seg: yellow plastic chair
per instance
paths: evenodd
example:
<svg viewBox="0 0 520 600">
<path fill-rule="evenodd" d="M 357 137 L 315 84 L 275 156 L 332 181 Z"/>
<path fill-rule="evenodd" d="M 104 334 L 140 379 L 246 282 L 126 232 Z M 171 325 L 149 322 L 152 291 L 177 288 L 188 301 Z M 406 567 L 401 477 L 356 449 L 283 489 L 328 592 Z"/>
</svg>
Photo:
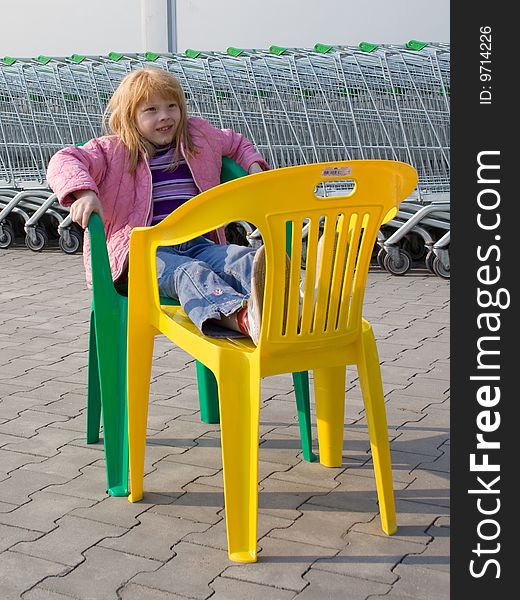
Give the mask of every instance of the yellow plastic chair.
<svg viewBox="0 0 520 600">
<path fill-rule="evenodd" d="M 269 171 L 230 182 L 196 196 L 155 227 L 134 229 L 131 236 L 128 329 L 128 396 L 131 503 L 142 499 L 148 399 L 154 336 L 162 333 L 210 369 L 216 377 L 219 392 L 223 470 L 229 558 L 238 562 L 256 562 L 257 544 L 257 498 L 260 378 L 276 374 L 313 370 L 320 464 L 334 468 L 342 465 L 346 365 L 357 364 L 365 406 L 383 531 L 390 535 L 396 531 L 396 523 L 388 436 L 378 354 L 371 326 L 362 316 L 363 297 L 370 260 L 379 227 L 397 214 L 398 204 L 414 190 L 418 176 L 412 166 L 400 162 L 371 160 L 314 164 Z M 180 307 L 160 306 L 156 278 L 155 252 L 158 246 L 179 244 L 223 224 L 242 219 L 260 227 L 267 257 L 262 327 L 258 347 L 247 340 L 209 338 L 201 335 Z M 332 181 L 347 188 L 349 180 L 353 189 L 340 196 L 329 189 Z M 291 252 L 290 276 L 286 286 L 286 241 L 289 236 Z M 304 222 L 310 223 L 307 241 L 292 233 L 300 231 Z M 305 282 L 300 287 L 302 251 L 306 254 Z"/>
</svg>

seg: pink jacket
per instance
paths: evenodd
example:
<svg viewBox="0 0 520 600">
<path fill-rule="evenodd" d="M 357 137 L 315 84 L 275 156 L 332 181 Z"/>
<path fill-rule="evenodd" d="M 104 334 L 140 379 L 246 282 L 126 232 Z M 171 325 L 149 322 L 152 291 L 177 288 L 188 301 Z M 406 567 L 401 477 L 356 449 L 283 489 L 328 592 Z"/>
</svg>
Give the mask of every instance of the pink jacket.
<svg viewBox="0 0 520 600">
<path fill-rule="evenodd" d="M 74 202 L 73 192 L 81 190 L 94 190 L 103 204 L 108 253 L 113 279 L 117 280 L 126 269 L 131 231 L 134 227 L 150 225 L 152 216 L 152 179 L 147 160 L 140 160 L 134 174 L 129 173 L 129 152 L 116 135 L 94 138 L 82 147 L 69 146 L 59 151 L 50 159 L 47 171 L 47 180 L 62 205 L 69 206 Z M 228 129 L 218 129 L 203 119 L 192 116 L 188 122 L 189 133 L 198 152 L 187 161 L 196 185 L 201 192 L 220 184 L 222 155 L 230 157 L 247 171 L 254 162 L 258 162 L 265 171 L 269 167 L 262 156 L 258 153 L 250 141 L 240 134 Z M 91 273 L 89 236 L 84 235 L 83 257 L 88 288 L 92 281 Z M 225 242 L 223 230 L 217 232 L 219 242 Z"/>
</svg>

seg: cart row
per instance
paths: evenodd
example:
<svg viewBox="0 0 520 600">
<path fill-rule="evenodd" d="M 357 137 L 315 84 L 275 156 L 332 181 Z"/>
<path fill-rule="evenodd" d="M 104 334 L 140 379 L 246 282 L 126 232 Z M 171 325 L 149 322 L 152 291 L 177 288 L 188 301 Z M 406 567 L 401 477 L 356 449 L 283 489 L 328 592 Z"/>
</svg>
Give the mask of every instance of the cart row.
<svg viewBox="0 0 520 600">
<path fill-rule="evenodd" d="M 404 275 L 415 265 L 422 264 L 431 272 L 442 278 L 450 278 L 449 248 L 450 236 L 450 199 L 442 196 L 426 205 L 411 201 L 403 202 L 397 215 L 380 229 L 374 253 L 375 260 L 380 267 L 395 275 Z M 12 246 L 18 238 L 25 236 L 25 245 L 32 251 L 39 252 L 49 245 L 57 245 L 64 253 L 73 254 L 82 248 L 83 230 L 71 220 L 67 209 L 59 205 L 55 194 L 45 189 L 18 190 L 0 189 L 0 249 L 6 249 Z M 240 222 L 231 224 L 225 229 L 229 242 L 259 246 L 259 233 L 251 224 Z M 302 227 L 302 238 L 307 235 L 306 227 Z"/>
<path fill-rule="evenodd" d="M 188 51 L 186 55 L 162 55 L 149 53 L 131 55 L 111 54 L 106 57 L 73 57 L 61 59 L 0 60 L 0 182 L 16 187 L 30 182 L 44 184 L 47 162 L 54 152 L 65 145 L 82 143 L 101 134 L 103 115 L 107 101 L 124 75 L 135 68 L 154 66 L 167 70 L 177 77 L 186 93 L 190 113 L 207 119 L 222 128 L 228 127 L 245 134 L 275 167 L 335 160 L 375 158 L 400 160 L 412 164 L 419 172 L 418 195 L 447 191 L 449 187 L 449 52 L 445 46 L 427 46 L 418 52 L 404 47 L 382 46 L 372 48 L 370 52 L 351 47 L 318 45 L 316 50 L 274 48 L 269 51 L 228 49 L 228 53 L 208 53 Z"/>
<path fill-rule="evenodd" d="M 25 237 L 25 245 L 32 251 L 39 252 L 47 246 L 56 242 L 59 248 L 67 254 L 74 254 L 81 248 L 83 236 L 83 230 L 71 220 L 67 210 L 59 204 L 55 194 L 45 189 L 30 189 L 26 190 L 0 189 L 0 249 L 6 249 L 12 246 L 18 238 Z"/>
<path fill-rule="evenodd" d="M 0 187 L 6 190 L 0 204 L 0 247 L 7 245 L 9 237 L 24 229 L 27 245 L 33 249 L 45 244 L 44 230 L 48 238 L 57 235 L 61 249 L 73 248 L 80 233 L 71 225 L 58 222 L 59 208 L 53 199 L 43 213 L 26 206 L 31 193 L 33 205 L 44 192 L 33 194 L 36 188 L 46 189 L 46 170 L 49 158 L 63 146 L 82 143 L 103 133 L 103 117 L 107 103 L 122 77 L 133 69 L 151 66 L 167 70 L 179 79 L 186 94 L 190 114 L 202 116 L 221 128 L 229 127 L 249 137 L 273 167 L 348 159 L 395 159 L 412 164 L 419 173 L 419 185 L 395 219 L 380 232 L 378 263 L 392 273 L 403 274 L 420 261 L 440 276 L 449 276 L 449 194 L 450 52 L 447 44 L 426 44 L 412 41 L 403 46 L 389 45 L 330 46 L 317 43 L 313 49 L 272 47 L 267 50 L 229 48 L 227 52 L 206 52 L 189 50 L 184 54 L 111 54 L 104 56 L 39 57 L 35 59 L 0 58 Z M 38 215 L 39 225 L 33 225 L 31 210 Z M 443 201 L 443 210 L 430 206 Z"/>
</svg>

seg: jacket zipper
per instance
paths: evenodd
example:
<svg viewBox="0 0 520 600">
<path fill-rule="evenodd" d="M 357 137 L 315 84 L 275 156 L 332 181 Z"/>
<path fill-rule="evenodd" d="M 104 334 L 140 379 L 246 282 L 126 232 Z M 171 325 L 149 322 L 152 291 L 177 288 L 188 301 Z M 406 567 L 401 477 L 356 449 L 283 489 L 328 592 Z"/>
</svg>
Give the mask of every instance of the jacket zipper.
<svg viewBox="0 0 520 600">
<path fill-rule="evenodd" d="M 149 166 L 148 161 L 145 161 L 147 170 L 149 175 L 149 205 L 146 220 L 144 226 L 149 226 L 151 222 L 152 218 L 153 200 L 152 177 L 151 170 Z"/>
</svg>

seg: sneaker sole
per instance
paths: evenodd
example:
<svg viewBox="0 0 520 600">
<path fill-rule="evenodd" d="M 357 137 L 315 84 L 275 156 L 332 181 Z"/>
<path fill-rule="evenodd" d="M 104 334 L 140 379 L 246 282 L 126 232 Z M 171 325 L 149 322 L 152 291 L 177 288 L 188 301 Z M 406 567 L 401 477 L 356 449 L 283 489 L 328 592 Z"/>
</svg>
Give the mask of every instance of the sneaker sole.
<svg viewBox="0 0 520 600">
<path fill-rule="evenodd" d="M 257 346 L 260 333 L 259 321 L 261 324 L 265 291 L 265 273 L 266 269 L 265 262 L 265 247 L 261 246 L 257 253 L 253 262 L 252 273 L 251 299 L 256 309 L 260 314 L 260 319 L 254 319 L 254 323 L 258 326 L 255 330 L 251 332 L 251 337 Z M 290 280 L 290 258 L 286 255 L 284 306 L 284 314 L 283 318 L 285 323 L 287 318 L 289 286 Z M 285 330 L 285 324 L 283 329 Z"/>
<path fill-rule="evenodd" d="M 257 251 L 254 258 L 252 268 L 250 306 L 254 304 L 257 313 L 253 321 L 255 327 L 251 331 L 251 337 L 256 346 L 259 340 L 261 324 L 261 318 L 263 310 L 263 305 L 265 290 L 265 247 L 261 246 Z"/>
</svg>

